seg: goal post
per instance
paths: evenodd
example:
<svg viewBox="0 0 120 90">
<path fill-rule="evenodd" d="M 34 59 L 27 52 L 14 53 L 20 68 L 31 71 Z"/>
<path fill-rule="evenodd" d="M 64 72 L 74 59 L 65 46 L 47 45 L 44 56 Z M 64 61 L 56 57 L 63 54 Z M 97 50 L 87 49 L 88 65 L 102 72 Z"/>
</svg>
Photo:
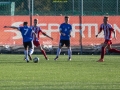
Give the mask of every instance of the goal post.
<svg viewBox="0 0 120 90">
<path fill-rule="evenodd" d="M 15 2 L 11 2 L 11 16 L 14 16 L 15 8 Z"/>
<path fill-rule="evenodd" d="M 9 15 L 14 16 L 15 8 L 15 2 L 0 2 L 0 15 Z M 7 12 L 6 13 L 6 11 L 7 11 Z"/>
</svg>

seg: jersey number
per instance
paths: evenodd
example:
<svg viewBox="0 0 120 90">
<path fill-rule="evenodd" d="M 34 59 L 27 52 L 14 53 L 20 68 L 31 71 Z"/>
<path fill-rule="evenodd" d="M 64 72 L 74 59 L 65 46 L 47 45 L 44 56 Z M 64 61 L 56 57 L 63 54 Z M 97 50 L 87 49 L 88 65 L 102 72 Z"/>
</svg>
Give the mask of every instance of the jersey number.
<svg viewBox="0 0 120 90">
<path fill-rule="evenodd" d="M 28 31 L 28 29 L 23 29 L 25 30 L 24 35 L 26 35 Z"/>
</svg>

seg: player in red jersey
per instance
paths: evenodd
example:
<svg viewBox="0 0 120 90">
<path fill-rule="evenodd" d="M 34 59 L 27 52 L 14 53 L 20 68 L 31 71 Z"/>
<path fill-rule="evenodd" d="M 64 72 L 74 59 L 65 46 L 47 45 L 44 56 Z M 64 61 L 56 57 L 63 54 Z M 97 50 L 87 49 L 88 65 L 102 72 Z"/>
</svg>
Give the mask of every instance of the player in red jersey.
<svg viewBox="0 0 120 90">
<path fill-rule="evenodd" d="M 47 61 L 48 59 L 48 58 L 45 51 L 43 49 L 39 41 L 39 34 L 41 33 L 45 36 L 51 39 L 52 41 L 53 39 L 53 38 L 44 33 L 40 28 L 40 27 L 37 26 L 38 20 L 39 19 L 34 19 L 34 26 L 32 26 L 32 30 L 37 34 L 37 38 L 35 38 L 34 34 L 33 37 L 33 42 L 36 47 L 38 47 L 44 56 Z"/>
<path fill-rule="evenodd" d="M 120 53 L 120 51 L 115 49 L 111 47 L 112 41 L 111 42 L 112 38 L 112 33 L 114 33 L 114 38 L 116 39 L 115 31 L 114 30 L 110 24 L 108 23 L 109 17 L 107 16 L 106 15 L 103 19 L 103 24 L 100 25 L 100 30 L 96 36 L 97 38 L 98 36 L 102 31 L 102 29 L 104 33 L 104 37 L 105 41 L 102 46 L 101 51 L 101 58 L 97 61 L 99 62 L 103 62 L 104 61 L 105 49 L 108 48 L 109 52 L 113 52 Z"/>
</svg>

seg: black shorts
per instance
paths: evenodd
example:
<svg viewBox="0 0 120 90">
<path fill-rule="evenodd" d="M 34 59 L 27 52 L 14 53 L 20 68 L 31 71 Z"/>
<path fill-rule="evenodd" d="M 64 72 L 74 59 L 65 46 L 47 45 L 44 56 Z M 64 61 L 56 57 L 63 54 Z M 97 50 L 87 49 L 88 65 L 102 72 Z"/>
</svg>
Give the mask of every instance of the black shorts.
<svg viewBox="0 0 120 90">
<path fill-rule="evenodd" d="M 70 40 L 60 40 L 59 46 L 60 45 L 62 47 L 63 47 L 64 43 L 66 47 L 70 47 Z"/>
<path fill-rule="evenodd" d="M 32 48 L 33 48 L 33 41 L 29 41 L 27 42 L 23 42 L 24 47 L 26 50 L 27 47 Z"/>
</svg>

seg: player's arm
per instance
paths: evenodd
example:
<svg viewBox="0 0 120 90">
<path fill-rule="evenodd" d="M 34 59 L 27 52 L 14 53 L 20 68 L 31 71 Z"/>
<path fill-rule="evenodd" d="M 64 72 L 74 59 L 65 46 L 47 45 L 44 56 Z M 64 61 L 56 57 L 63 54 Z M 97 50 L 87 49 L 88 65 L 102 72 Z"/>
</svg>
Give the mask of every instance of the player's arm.
<svg viewBox="0 0 120 90">
<path fill-rule="evenodd" d="M 117 39 L 116 36 L 116 31 L 115 33 L 114 28 L 112 31 L 114 35 L 114 38 Z"/>
<path fill-rule="evenodd" d="M 70 31 L 69 35 L 71 38 L 72 27 L 72 25 Z"/>
<path fill-rule="evenodd" d="M 18 27 L 12 26 L 4 26 L 4 28 L 9 28 L 18 29 Z"/>
<path fill-rule="evenodd" d="M 98 35 L 102 32 L 102 28 L 101 27 L 97 35 L 95 36 L 98 37 Z"/>
<path fill-rule="evenodd" d="M 32 32 L 35 37 L 36 38 L 37 38 L 37 34 L 32 30 Z"/>
<path fill-rule="evenodd" d="M 66 34 L 62 32 L 62 25 L 60 25 L 59 30 L 60 34 L 64 36 L 66 35 Z"/>
<path fill-rule="evenodd" d="M 65 36 L 66 34 L 62 32 L 62 23 L 59 28 L 59 31 L 61 35 Z"/>
<path fill-rule="evenodd" d="M 116 38 L 116 34 L 115 31 L 111 31 L 114 33 L 114 38 Z"/>
<path fill-rule="evenodd" d="M 71 37 L 71 30 L 69 36 Z"/>
<path fill-rule="evenodd" d="M 110 30 L 113 32 L 115 40 L 116 38 L 117 40 L 116 36 L 116 33 L 114 29 L 113 30 L 112 26 L 110 26 Z"/>
<path fill-rule="evenodd" d="M 45 33 L 41 31 L 42 34 L 47 37 L 51 39 L 52 41 L 53 39 L 53 38 L 49 36 Z"/>
</svg>

